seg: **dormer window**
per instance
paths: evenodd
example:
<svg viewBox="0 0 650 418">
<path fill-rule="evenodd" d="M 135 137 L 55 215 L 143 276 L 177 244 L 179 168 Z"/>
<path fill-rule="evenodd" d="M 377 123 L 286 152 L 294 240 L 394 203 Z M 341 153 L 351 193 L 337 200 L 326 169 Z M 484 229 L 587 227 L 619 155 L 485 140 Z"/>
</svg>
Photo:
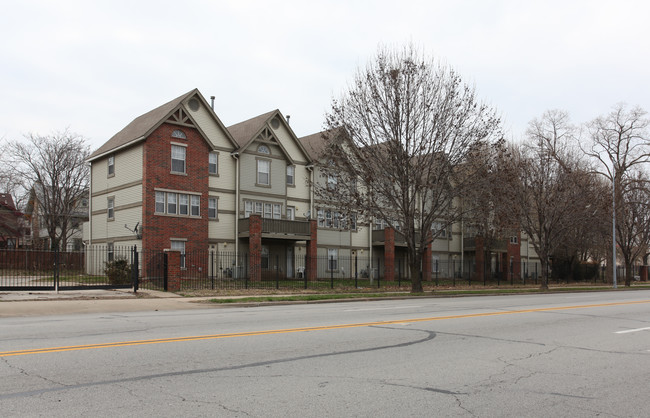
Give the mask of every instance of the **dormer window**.
<svg viewBox="0 0 650 418">
<path fill-rule="evenodd" d="M 171 135 L 173 139 L 174 138 L 183 139 L 187 139 L 186 134 L 181 130 L 177 129 L 173 131 Z"/>
<path fill-rule="evenodd" d="M 265 154 L 270 154 L 270 152 L 269 148 L 265 145 L 260 145 L 257 150 L 258 153 Z"/>
</svg>

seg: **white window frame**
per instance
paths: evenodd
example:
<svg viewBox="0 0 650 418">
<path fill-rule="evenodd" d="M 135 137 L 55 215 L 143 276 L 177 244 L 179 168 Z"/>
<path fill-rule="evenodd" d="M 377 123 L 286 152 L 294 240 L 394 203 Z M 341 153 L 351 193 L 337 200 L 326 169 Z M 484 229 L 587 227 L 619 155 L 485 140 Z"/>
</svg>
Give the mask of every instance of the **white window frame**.
<svg viewBox="0 0 650 418">
<path fill-rule="evenodd" d="M 266 159 L 257 159 L 257 170 L 256 185 L 260 186 L 269 187 L 271 186 L 271 161 Z"/>
<path fill-rule="evenodd" d="M 327 256 L 327 261 L 328 271 L 334 271 L 338 270 L 338 249 L 336 248 L 328 248 L 327 251 L 328 255 Z"/>
<path fill-rule="evenodd" d="M 282 218 L 281 214 L 282 210 L 282 205 L 280 204 L 273 204 L 273 213 L 272 218 L 275 219 L 280 219 Z"/>
<path fill-rule="evenodd" d="M 110 155 L 108 158 L 107 165 L 107 171 L 108 177 L 111 177 L 115 175 L 115 157 L 114 155 Z"/>
<path fill-rule="evenodd" d="M 190 216 L 196 217 L 200 217 L 200 196 L 196 195 L 190 195 Z"/>
<path fill-rule="evenodd" d="M 179 194 L 178 199 L 178 214 L 181 215 L 185 216 L 189 215 L 189 196 L 186 194 Z"/>
<path fill-rule="evenodd" d="M 171 173 L 177 173 L 186 174 L 186 147 L 181 145 L 175 144 L 171 144 Z M 175 160 L 177 165 L 182 164 L 182 170 L 175 169 L 174 164 Z M 179 166 L 175 168 L 180 168 Z"/>
<path fill-rule="evenodd" d="M 334 174 L 328 174 L 327 179 L 327 189 L 330 190 L 335 190 L 337 186 L 338 180 L 336 175 Z"/>
<path fill-rule="evenodd" d="M 250 216 L 253 212 L 253 207 L 254 205 L 252 201 L 247 200 L 243 203 L 245 203 L 245 218 L 249 218 Z"/>
<path fill-rule="evenodd" d="M 208 168 L 209 174 L 216 175 L 218 175 L 218 153 L 216 152 L 211 152 L 209 153 L 209 157 Z"/>
<path fill-rule="evenodd" d="M 208 200 L 208 218 L 211 219 L 217 219 L 218 217 L 218 198 L 216 197 L 209 197 Z M 248 201 L 245 203 L 249 203 Z"/>
<path fill-rule="evenodd" d="M 518 237 L 516 236 L 511 236 L 510 239 L 510 244 L 518 244 Z"/>
<path fill-rule="evenodd" d="M 178 193 L 174 192 L 167 192 L 166 195 L 166 211 L 165 213 L 172 215 L 178 215 Z M 173 211 L 171 210 L 171 206 L 169 205 L 173 205 Z"/>
<path fill-rule="evenodd" d="M 263 218 L 271 219 L 273 215 L 272 203 L 264 203 L 264 209 Z"/>
<path fill-rule="evenodd" d="M 288 165 L 286 169 L 287 183 L 287 185 L 291 186 L 295 186 L 295 166 L 291 165 Z"/>
<path fill-rule="evenodd" d="M 110 220 L 114 220 L 115 218 L 115 198 L 110 196 L 107 200 L 107 219 Z"/>
<path fill-rule="evenodd" d="M 155 205 L 154 212 L 163 214 L 165 213 L 166 203 L 165 192 L 159 191 L 155 191 Z M 159 210 L 159 205 L 162 205 L 162 210 Z"/>
<path fill-rule="evenodd" d="M 295 220 L 295 207 L 291 206 L 287 206 L 286 209 L 286 219 L 289 220 Z"/>
</svg>

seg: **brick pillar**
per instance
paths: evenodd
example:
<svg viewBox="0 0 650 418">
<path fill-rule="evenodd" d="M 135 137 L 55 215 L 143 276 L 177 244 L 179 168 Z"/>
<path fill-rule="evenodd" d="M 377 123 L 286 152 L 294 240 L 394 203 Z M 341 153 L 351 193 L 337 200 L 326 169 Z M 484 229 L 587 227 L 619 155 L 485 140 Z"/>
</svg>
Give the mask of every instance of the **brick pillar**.
<svg viewBox="0 0 650 418">
<path fill-rule="evenodd" d="M 485 272 L 485 258 L 484 239 L 481 237 L 475 237 L 475 260 L 476 264 L 475 275 L 475 279 L 479 281 L 483 281 Z"/>
<path fill-rule="evenodd" d="M 384 231 L 385 242 L 384 245 L 384 280 L 389 281 L 394 281 L 395 271 L 395 230 L 392 228 L 386 227 Z"/>
<path fill-rule="evenodd" d="M 260 215 L 251 214 L 248 219 L 249 221 L 249 279 L 252 281 L 261 281 L 261 270 L 262 230 L 262 219 Z"/>
<path fill-rule="evenodd" d="M 510 281 L 509 268 L 509 261 L 508 254 L 507 252 L 505 253 L 501 253 L 500 258 L 501 269 L 502 275 L 502 280 Z"/>
<path fill-rule="evenodd" d="M 314 282 L 317 278 L 317 221 L 315 220 L 310 220 L 310 240 L 307 241 L 306 256 L 306 269 L 307 279 Z"/>
<path fill-rule="evenodd" d="M 646 281 L 648 280 L 648 266 L 644 265 L 640 267 L 640 280 L 645 282 Z"/>
<path fill-rule="evenodd" d="M 180 291 L 181 287 L 181 256 L 180 251 L 164 250 L 167 254 L 167 267 L 168 287 L 168 291 L 175 292 Z"/>
<path fill-rule="evenodd" d="M 432 248 L 433 242 L 431 238 L 429 243 L 426 247 L 423 254 L 422 267 L 422 278 L 423 282 L 431 280 L 432 266 Z"/>
</svg>

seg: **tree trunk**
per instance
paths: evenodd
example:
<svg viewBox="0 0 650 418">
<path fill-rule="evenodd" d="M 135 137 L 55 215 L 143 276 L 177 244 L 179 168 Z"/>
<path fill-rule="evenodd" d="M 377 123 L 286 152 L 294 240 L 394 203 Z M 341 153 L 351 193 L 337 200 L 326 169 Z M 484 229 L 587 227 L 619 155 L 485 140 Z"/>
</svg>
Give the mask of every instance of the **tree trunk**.
<svg viewBox="0 0 650 418">
<path fill-rule="evenodd" d="M 548 263 L 547 258 L 543 257 L 540 257 L 541 271 L 543 277 L 542 277 L 540 289 L 543 290 L 548 290 Z"/>
<path fill-rule="evenodd" d="M 421 274 L 422 272 L 420 263 L 416 262 L 412 262 L 410 266 L 410 272 L 411 276 L 412 288 L 411 293 L 422 293 L 423 291 L 422 279 Z"/>
<path fill-rule="evenodd" d="M 633 274 L 633 263 L 630 261 L 626 261 L 625 264 L 626 268 L 625 281 L 625 287 L 631 287 L 631 285 Z"/>
</svg>

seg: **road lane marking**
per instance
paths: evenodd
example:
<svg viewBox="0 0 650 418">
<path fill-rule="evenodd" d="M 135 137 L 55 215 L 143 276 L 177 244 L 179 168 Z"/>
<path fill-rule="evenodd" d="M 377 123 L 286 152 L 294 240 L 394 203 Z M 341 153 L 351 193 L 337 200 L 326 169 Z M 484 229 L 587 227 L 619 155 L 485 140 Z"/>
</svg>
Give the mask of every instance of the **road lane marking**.
<svg viewBox="0 0 650 418">
<path fill-rule="evenodd" d="M 646 328 L 641 328 L 624 330 L 615 332 L 617 334 L 622 334 L 636 332 L 648 330 L 650 330 L 650 327 L 644 327 Z"/>
<path fill-rule="evenodd" d="M 4 357 L 72 351 L 105 348 L 109 348 L 166 343 L 243 337 L 267 335 L 330 330 L 354 328 L 403 324 L 417 322 L 425 322 L 442 320 L 472 318 L 515 314 L 558 311 L 567 310 L 642 304 L 649 304 L 650 300 L 642 300 L 640 301 L 618 302 L 595 304 L 516 310 L 487 312 L 481 313 L 419 318 L 409 318 L 395 320 L 333 325 L 286 329 L 206 335 L 157 339 L 126 341 L 118 342 L 82 345 L 43 348 L 0 352 L 0 357 Z"/>
<path fill-rule="evenodd" d="M 423 306 L 419 305 L 408 305 L 410 306 L 389 307 L 368 308 L 352 309 L 347 309 L 342 311 L 347 312 L 356 312 L 366 311 L 387 310 L 391 310 L 409 308 L 419 308 Z"/>
</svg>

